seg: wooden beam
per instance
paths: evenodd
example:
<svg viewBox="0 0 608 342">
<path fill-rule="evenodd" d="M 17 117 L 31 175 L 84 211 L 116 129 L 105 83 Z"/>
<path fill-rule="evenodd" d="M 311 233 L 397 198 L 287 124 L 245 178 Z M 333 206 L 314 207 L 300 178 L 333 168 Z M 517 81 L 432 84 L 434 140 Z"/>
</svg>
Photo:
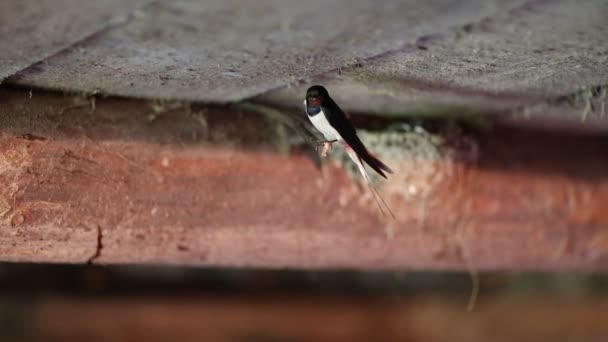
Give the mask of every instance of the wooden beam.
<svg viewBox="0 0 608 342">
<path fill-rule="evenodd" d="M 14 317 L 12 321 L 24 329 L 32 340 L 60 340 L 117 341 L 130 340 L 163 341 L 167 340 L 192 341 L 210 340 L 215 341 L 254 340 L 273 341 L 371 341 L 545 341 L 569 339 L 589 341 L 604 341 L 608 336 L 608 302 L 604 300 L 578 299 L 559 297 L 493 299 L 480 304 L 472 314 L 465 312 L 464 303 L 445 298 L 399 299 L 332 297 L 270 297 L 206 297 L 184 298 L 106 298 L 102 299 L 59 297 L 40 300 L 28 307 L 28 317 Z"/>
<path fill-rule="evenodd" d="M 607 270 L 608 261 L 608 162 L 608 136 L 602 133 L 558 132 L 516 125 L 498 125 L 484 133 L 436 136 L 419 130 L 399 133 L 369 133 L 361 130 L 361 136 L 395 171 L 395 175 L 377 185 L 397 219 L 381 215 L 368 189 L 355 182 L 336 159 L 319 168 L 313 150 L 297 140 L 299 136 L 283 123 L 294 119 L 227 107 L 209 107 L 120 99 L 86 99 L 56 94 L 3 89 L 0 93 L 0 240 L 0 260 L 18 262 L 141 263 L 308 268 L 423 269 Z"/>
</svg>

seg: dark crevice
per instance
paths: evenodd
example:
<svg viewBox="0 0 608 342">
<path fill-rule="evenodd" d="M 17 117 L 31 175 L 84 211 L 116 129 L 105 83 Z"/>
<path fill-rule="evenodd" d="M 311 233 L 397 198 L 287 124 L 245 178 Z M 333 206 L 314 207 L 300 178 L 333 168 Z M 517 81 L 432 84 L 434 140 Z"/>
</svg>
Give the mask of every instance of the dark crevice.
<svg viewBox="0 0 608 342">
<path fill-rule="evenodd" d="M 592 85 L 579 88 L 577 91 L 558 96 L 550 97 L 544 100 L 538 101 L 529 105 L 524 105 L 513 110 L 513 114 L 519 115 L 523 113 L 529 116 L 533 113 L 541 111 L 547 112 L 551 108 L 559 108 L 563 111 L 569 111 L 572 117 L 566 117 L 562 115 L 561 119 L 575 119 L 583 123 L 588 119 L 596 123 L 603 123 L 601 130 L 603 133 L 608 127 L 605 125 L 608 121 L 608 83 L 604 83 L 599 85 Z"/>
<path fill-rule="evenodd" d="M 594 85 L 582 88 L 576 92 L 556 97 L 548 100 L 548 103 L 558 105 L 563 104 L 567 104 L 573 106 L 579 105 L 586 101 L 600 101 L 605 102 L 607 97 L 608 89 L 608 83 L 604 84 Z"/>
<path fill-rule="evenodd" d="M 97 241 L 95 253 L 87 260 L 87 264 L 94 264 L 97 259 L 101 256 L 101 252 L 103 248 L 103 235 L 101 226 L 97 225 Z"/>
</svg>

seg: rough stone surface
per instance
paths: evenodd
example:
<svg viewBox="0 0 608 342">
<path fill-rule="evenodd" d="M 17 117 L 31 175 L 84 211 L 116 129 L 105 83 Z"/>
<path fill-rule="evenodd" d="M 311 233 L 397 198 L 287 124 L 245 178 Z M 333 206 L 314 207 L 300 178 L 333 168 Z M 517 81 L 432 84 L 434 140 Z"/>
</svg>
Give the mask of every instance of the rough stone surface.
<svg viewBox="0 0 608 342">
<path fill-rule="evenodd" d="M 471 112 L 498 113 L 574 95 L 579 106 L 573 111 L 561 102 L 530 113 L 574 118 L 581 121 L 592 119 L 606 120 L 606 88 L 596 88 L 608 84 L 608 49 L 604 39 L 608 34 L 604 20 L 608 10 L 608 2 L 601 0 L 569 1 L 565 0 L 453 1 L 384 1 L 382 7 L 368 1 L 341 0 L 304 2 L 296 1 L 179 1 L 79 2 L 63 1 L 40 1 L 35 4 L 13 1 L 3 2 L 0 6 L 0 79 L 18 72 L 7 82 L 24 86 L 141 97 L 216 102 L 238 101 L 262 94 L 255 101 L 298 108 L 304 89 L 312 83 L 326 83 L 343 108 L 350 111 L 403 115 L 456 115 Z"/>
<path fill-rule="evenodd" d="M 360 67 L 343 69 L 340 74 L 327 74 L 310 81 L 324 83 L 346 110 L 381 113 L 416 114 L 457 112 L 454 107 L 486 109 L 508 109 L 578 92 L 582 89 L 608 84 L 608 28 L 606 21 L 608 2 L 601 0 L 572 1 L 557 0 L 553 1 L 529 1 L 522 5 L 476 22 L 464 25 L 453 31 L 419 38 L 416 49 L 398 52 L 364 62 Z M 260 101 L 294 106 L 303 95 L 310 82 L 297 87 L 288 88 L 260 96 Z M 605 112 L 599 114 L 608 117 Z"/>
<path fill-rule="evenodd" d="M 253 1 L 249 2 L 218 0 L 197 1 L 182 0 L 156 2 L 146 7 L 125 25 L 108 30 L 70 50 L 46 60 L 44 65 L 22 72 L 11 81 L 22 85 L 139 97 L 181 99 L 220 102 L 241 100 L 283 86 L 391 51 L 410 48 L 422 36 L 440 33 L 508 10 L 524 2 L 523 0 L 496 1 L 469 0 L 465 1 L 440 0 L 424 1 L 383 1 L 381 5 L 365 0 L 301 1 L 297 0 Z"/>
<path fill-rule="evenodd" d="M 0 3 L 0 82 L 5 78 L 33 64 L 44 60 L 75 43 L 109 27 L 125 21 L 129 12 L 144 2 L 143 0 L 134 0 L 122 1 L 118 0 L 100 1 L 47 0 L 33 1 L 5 0 Z"/>
</svg>

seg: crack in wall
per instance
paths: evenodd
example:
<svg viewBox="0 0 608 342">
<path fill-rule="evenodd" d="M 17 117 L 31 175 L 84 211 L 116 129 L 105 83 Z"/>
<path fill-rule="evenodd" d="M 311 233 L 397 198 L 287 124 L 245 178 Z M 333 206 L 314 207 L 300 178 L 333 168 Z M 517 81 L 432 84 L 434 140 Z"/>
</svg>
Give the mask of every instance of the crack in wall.
<svg viewBox="0 0 608 342">
<path fill-rule="evenodd" d="M 96 261 L 101 255 L 101 254 L 103 247 L 103 234 L 101 226 L 97 225 L 96 249 L 94 253 L 91 257 L 89 257 L 86 263 L 89 264 L 94 264 Z"/>
</svg>

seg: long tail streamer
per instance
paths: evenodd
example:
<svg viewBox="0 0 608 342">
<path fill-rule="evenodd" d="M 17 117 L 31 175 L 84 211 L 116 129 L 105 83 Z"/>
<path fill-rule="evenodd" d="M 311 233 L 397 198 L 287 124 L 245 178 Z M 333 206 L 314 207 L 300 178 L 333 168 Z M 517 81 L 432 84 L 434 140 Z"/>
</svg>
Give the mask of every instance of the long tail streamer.
<svg viewBox="0 0 608 342">
<path fill-rule="evenodd" d="M 388 211 L 393 219 L 396 219 L 395 215 L 385 201 L 373 183 L 367 171 L 364 166 L 362 159 L 357 155 L 355 151 L 351 149 L 348 145 L 344 145 L 345 150 L 349 156 L 357 166 L 365 181 L 368 186 L 377 205 L 382 214 L 386 217 L 386 211 Z"/>
</svg>

